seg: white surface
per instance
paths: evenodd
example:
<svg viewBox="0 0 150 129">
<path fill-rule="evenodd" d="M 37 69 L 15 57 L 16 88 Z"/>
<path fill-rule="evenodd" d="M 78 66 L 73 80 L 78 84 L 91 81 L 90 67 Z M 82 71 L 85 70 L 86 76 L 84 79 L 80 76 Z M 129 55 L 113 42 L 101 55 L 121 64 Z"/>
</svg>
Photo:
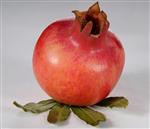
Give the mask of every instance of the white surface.
<svg viewBox="0 0 150 129">
<path fill-rule="evenodd" d="M 2 49 L 3 59 L 2 63 L 3 67 L 2 72 L 2 128 L 49 128 L 53 127 L 70 128 L 91 128 L 91 126 L 86 124 L 78 119 L 75 115 L 72 114 L 69 120 L 63 124 L 55 125 L 49 124 L 47 121 L 47 112 L 40 115 L 33 115 L 29 113 L 25 113 L 14 107 L 11 103 L 15 100 L 23 104 L 33 101 L 38 101 L 49 97 L 41 90 L 34 77 L 32 70 L 32 54 L 35 43 L 43 29 L 49 24 L 57 20 L 64 18 L 72 17 L 74 15 L 70 12 L 75 9 L 79 9 L 83 10 L 87 9 L 93 2 L 3 2 L 2 7 L 3 7 L 2 20 L 3 24 L 2 29 Z M 126 96 L 129 100 L 129 105 L 127 109 L 111 109 L 97 108 L 97 110 L 103 112 L 108 118 L 107 122 L 101 124 L 101 127 L 112 128 L 144 128 L 148 127 L 148 3 L 136 2 L 101 2 L 102 9 L 107 12 L 109 20 L 111 24 L 110 30 L 116 34 L 122 42 L 124 46 L 126 54 L 126 62 L 124 70 L 120 80 L 110 96 Z"/>
</svg>

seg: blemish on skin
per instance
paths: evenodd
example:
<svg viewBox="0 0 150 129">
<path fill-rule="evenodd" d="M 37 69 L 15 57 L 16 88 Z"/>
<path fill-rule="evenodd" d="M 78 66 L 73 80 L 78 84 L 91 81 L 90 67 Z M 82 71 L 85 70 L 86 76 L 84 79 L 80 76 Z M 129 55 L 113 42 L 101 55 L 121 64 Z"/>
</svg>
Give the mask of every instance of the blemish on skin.
<svg viewBox="0 0 150 129">
<path fill-rule="evenodd" d="M 75 41 L 74 40 L 72 37 L 72 36 L 68 39 L 72 40 L 69 42 L 72 43 L 73 46 L 78 47 L 79 47 L 79 44 Z"/>
<path fill-rule="evenodd" d="M 53 44 L 51 43 L 47 48 L 47 52 L 48 50 L 47 54 L 48 60 L 51 64 L 55 65 L 59 64 L 60 59 L 61 57 L 60 52 L 62 48 L 58 45 L 57 44 Z M 51 52 L 48 51 L 51 50 Z"/>
<path fill-rule="evenodd" d="M 59 63 L 59 60 L 57 56 L 51 56 L 49 59 L 49 60 L 52 64 L 56 64 L 55 65 Z"/>
<path fill-rule="evenodd" d="M 107 65 L 99 64 L 94 63 L 96 64 L 91 63 L 93 64 L 88 64 L 88 66 L 90 69 L 95 71 L 96 72 L 101 72 L 106 70 L 107 69 Z"/>
<path fill-rule="evenodd" d="M 103 49 L 99 50 L 100 49 L 96 50 L 92 50 L 91 49 L 90 54 L 100 53 L 99 52 L 103 51 Z"/>
</svg>

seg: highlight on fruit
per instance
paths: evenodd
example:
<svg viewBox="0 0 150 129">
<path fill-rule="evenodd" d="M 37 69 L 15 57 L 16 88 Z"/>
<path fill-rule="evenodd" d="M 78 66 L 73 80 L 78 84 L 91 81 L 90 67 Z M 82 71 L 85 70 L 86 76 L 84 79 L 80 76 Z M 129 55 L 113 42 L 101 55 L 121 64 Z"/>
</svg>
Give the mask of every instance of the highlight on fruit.
<svg viewBox="0 0 150 129">
<path fill-rule="evenodd" d="M 121 96 L 117 97 L 107 97 L 116 85 L 121 75 L 124 66 L 125 60 L 125 53 L 122 44 L 115 35 L 115 34 L 109 31 L 109 23 L 106 12 L 102 10 L 97 2 L 96 2 L 85 11 L 73 10 L 74 18 L 59 20 L 52 23 L 44 30 L 38 39 L 34 49 L 33 56 L 33 69 L 36 79 L 41 87 L 52 99 L 45 100 L 35 103 L 28 103 L 24 105 L 21 105 L 15 101 L 14 105 L 22 109 L 26 112 L 37 113 L 41 113 L 46 111 L 50 111 L 46 120 L 50 123 L 55 123 L 62 122 L 68 119 L 71 112 L 72 112 L 88 124 L 95 126 L 103 122 L 107 119 L 104 114 L 94 110 L 91 106 L 95 105 L 103 107 L 118 108 L 126 108 L 128 104 L 128 100 L 124 97 Z"/>
</svg>

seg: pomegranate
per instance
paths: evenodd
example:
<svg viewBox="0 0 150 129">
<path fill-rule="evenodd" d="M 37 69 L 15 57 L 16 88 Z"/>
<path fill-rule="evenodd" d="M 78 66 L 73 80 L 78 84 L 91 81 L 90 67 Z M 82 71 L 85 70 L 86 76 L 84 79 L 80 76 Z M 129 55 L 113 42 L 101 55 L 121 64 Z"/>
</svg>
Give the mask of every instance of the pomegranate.
<svg viewBox="0 0 150 129">
<path fill-rule="evenodd" d="M 123 47 L 120 42 L 114 34 L 108 30 L 109 28 L 109 23 L 106 15 L 104 11 L 101 10 L 97 2 L 86 11 L 82 11 L 74 10 L 75 18 L 62 20 L 57 21 L 48 26 L 42 33 L 38 40 L 34 50 L 33 59 L 33 69 L 37 80 L 44 91 L 55 100 L 62 103 L 71 105 L 86 106 L 95 104 L 105 98 L 109 94 L 116 84 L 121 74 L 124 65 L 125 57 L 124 51 Z"/>
</svg>

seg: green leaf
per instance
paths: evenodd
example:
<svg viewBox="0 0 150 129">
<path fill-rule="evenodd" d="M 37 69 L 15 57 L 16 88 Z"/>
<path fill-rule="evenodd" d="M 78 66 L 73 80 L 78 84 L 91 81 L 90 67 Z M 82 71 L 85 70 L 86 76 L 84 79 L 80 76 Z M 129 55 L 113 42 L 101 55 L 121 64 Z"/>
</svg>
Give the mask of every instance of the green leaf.
<svg viewBox="0 0 150 129">
<path fill-rule="evenodd" d="M 25 104 L 26 105 L 21 105 L 19 104 L 15 101 L 12 103 L 19 108 L 23 109 L 25 112 L 40 113 L 47 111 L 53 107 L 56 103 L 53 99 L 47 99 L 49 100 L 44 100 L 37 103 L 33 103 L 33 102 Z"/>
<path fill-rule="evenodd" d="M 93 110 L 87 107 L 80 107 L 72 106 L 71 108 L 72 110 L 77 116 L 88 124 L 95 126 L 99 124 L 100 122 L 104 122 L 106 120 L 105 116 L 101 113 Z"/>
<path fill-rule="evenodd" d="M 67 119 L 69 116 L 71 112 L 70 107 L 66 105 L 60 104 L 56 104 L 49 112 L 48 119 L 47 117 L 48 122 L 53 123 L 61 122 L 67 120 Z"/>
<path fill-rule="evenodd" d="M 128 100 L 124 97 L 110 97 L 108 98 L 107 98 L 96 104 L 96 105 L 104 107 L 108 107 L 112 108 L 115 107 L 122 108 L 126 108 L 128 105 Z"/>
</svg>

